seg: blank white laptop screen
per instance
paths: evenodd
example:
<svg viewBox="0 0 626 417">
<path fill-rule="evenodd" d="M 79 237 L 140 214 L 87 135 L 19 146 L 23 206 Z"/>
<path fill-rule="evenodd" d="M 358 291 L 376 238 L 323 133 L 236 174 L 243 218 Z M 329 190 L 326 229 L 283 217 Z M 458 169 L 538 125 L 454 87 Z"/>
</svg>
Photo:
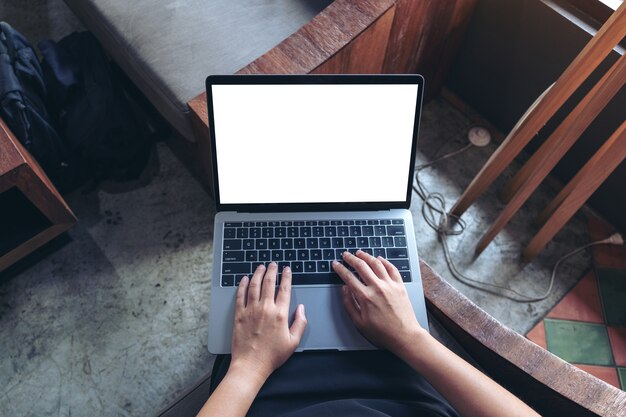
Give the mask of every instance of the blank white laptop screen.
<svg viewBox="0 0 626 417">
<path fill-rule="evenodd" d="M 221 204 L 398 202 L 406 199 L 418 90 L 417 84 L 280 85 L 212 85 L 216 155 L 220 200 Z"/>
</svg>

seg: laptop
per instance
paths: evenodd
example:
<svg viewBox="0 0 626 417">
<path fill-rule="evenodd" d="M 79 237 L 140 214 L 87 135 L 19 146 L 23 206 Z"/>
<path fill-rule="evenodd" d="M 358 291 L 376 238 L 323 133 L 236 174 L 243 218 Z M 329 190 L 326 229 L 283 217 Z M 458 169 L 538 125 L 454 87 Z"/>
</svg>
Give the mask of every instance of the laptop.
<svg viewBox="0 0 626 417">
<path fill-rule="evenodd" d="M 297 304 L 305 304 L 308 324 L 298 350 L 361 350 L 376 349 L 356 329 L 343 307 L 341 291 L 342 282 L 332 270 L 331 261 L 341 259 L 341 252 L 361 249 L 376 256 L 382 255 L 396 265 L 400 271 L 418 320 L 428 330 L 427 318 L 412 218 L 409 208 L 424 80 L 420 75 L 218 75 L 206 79 L 208 114 L 212 151 L 212 166 L 217 213 L 215 217 L 213 266 L 210 302 L 208 349 L 213 354 L 230 354 L 237 285 L 243 276 L 251 274 L 259 263 L 277 262 L 280 272 L 285 264 L 292 268 L 291 320 Z"/>
</svg>

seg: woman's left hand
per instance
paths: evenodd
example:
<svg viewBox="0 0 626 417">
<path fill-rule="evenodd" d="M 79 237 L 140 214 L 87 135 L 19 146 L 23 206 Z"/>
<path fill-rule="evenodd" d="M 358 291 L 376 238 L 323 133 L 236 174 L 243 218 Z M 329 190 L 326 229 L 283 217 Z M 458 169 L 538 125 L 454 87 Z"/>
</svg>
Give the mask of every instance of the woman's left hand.
<svg viewBox="0 0 626 417">
<path fill-rule="evenodd" d="M 291 271 L 288 267 L 283 270 L 278 293 L 275 298 L 275 288 L 278 265 L 272 261 L 267 268 L 263 265 L 258 266 L 250 281 L 246 276 L 240 282 L 236 298 L 236 308 L 233 333 L 231 366 L 255 372 L 258 377 L 266 379 L 272 372 L 283 364 L 293 353 L 299 344 L 307 324 L 303 304 L 297 307 L 293 324 L 289 327 L 288 320 L 291 292 Z"/>
</svg>

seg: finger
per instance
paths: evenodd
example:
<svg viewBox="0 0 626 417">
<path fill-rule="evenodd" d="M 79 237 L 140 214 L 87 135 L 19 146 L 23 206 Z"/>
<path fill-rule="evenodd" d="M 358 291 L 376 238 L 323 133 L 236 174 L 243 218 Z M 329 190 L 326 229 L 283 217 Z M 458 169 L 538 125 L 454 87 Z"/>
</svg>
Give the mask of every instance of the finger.
<svg viewBox="0 0 626 417">
<path fill-rule="evenodd" d="M 246 304 L 245 300 L 246 290 L 247 289 L 249 280 L 247 276 L 244 276 L 240 282 L 240 283 L 237 290 L 236 297 L 236 309 L 239 310 L 245 308 Z"/>
<path fill-rule="evenodd" d="M 300 304 L 297 308 L 295 313 L 295 317 L 290 330 L 291 337 L 294 344 L 294 349 L 298 346 L 304 333 L 305 329 L 307 325 L 307 318 L 306 320 L 304 305 Z"/>
<path fill-rule="evenodd" d="M 284 267 L 281 276 L 281 280 L 277 296 L 276 297 L 276 304 L 279 308 L 284 309 L 288 309 L 290 304 L 292 275 L 291 267 Z"/>
<path fill-rule="evenodd" d="M 343 265 L 336 261 L 332 261 L 332 267 L 333 269 L 348 287 L 354 294 L 361 295 L 365 292 L 365 285 L 351 272 Z"/>
<path fill-rule="evenodd" d="M 395 265 L 394 265 L 386 259 L 382 257 L 379 256 L 377 259 L 380 261 L 387 271 L 388 274 L 391 279 L 397 282 L 403 282 L 400 274 L 398 270 Z"/>
<path fill-rule="evenodd" d="M 275 262 L 271 262 L 265 273 L 262 283 L 262 292 L 261 296 L 263 300 L 268 301 L 274 302 L 276 278 L 278 266 Z"/>
<path fill-rule="evenodd" d="M 356 252 L 356 256 L 366 262 L 371 269 L 378 278 L 383 280 L 390 279 L 390 277 L 385 267 L 379 259 L 363 251 L 359 250 Z"/>
<path fill-rule="evenodd" d="M 343 259 L 358 272 L 359 276 L 367 286 L 376 285 L 378 279 L 368 264 L 362 259 L 357 257 L 349 252 L 343 252 Z"/>
<path fill-rule="evenodd" d="M 348 314 L 351 319 L 355 324 L 360 325 L 361 319 L 361 311 L 355 298 L 347 285 L 342 287 L 343 295 L 343 300 L 344 306 Z"/>
<path fill-rule="evenodd" d="M 265 266 L 261 264 L 256 269 L 248 286 L 248 305 L 258 302 L 260 298 L 260 292 L 262 280 L 263 275 L 265 271 Z"/>
</svg>

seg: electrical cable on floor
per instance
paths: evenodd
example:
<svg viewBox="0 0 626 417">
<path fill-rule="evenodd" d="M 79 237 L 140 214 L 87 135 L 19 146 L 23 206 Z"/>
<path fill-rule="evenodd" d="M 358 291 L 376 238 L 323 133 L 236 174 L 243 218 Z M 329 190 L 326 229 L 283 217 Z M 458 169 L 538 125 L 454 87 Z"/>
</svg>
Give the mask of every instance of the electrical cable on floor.
<svg viewBox="0 0 626 417">
<path fill-rule="evenodd" d="M 481 147 L 487 145 L 490 141 L 489 133 L 485 128 L 474 126 L 467 132 L 471 143 L 456 151 L 444 155 L 432 161 L 423 164 L 416 167 L 413 188 L 423 201 L 422 214 L 427 224 L 437 233 L 442 245 L 446 262 L 453 276 L 463 283 L 473 288 L 504 297 L 516 302 L 525 303 L 543 301 L 551 295 L 555 280 L 557 270 L 562 261 L 594 245 L 607 244 L 624 244 L 622 236 L 616 233 L 606 239 L 589 243 L 570 252 L 559 259 L 554 266 L 552 272 L 548 288 L 544 293 L 538 296 L 528 296 L 506 286 L 486 282 L 474 279 L 463 274 L 456 268 L 448 246 L 447 237 L 463 234 L 467 224 L 460 217 L 450 214 L 447 210 L 445 197 L 440 192 L 429 192 L 421 182 L 419 176 L 421 171 L 441 161 L 457 155 L 475 146 Z"/>
</svg>

